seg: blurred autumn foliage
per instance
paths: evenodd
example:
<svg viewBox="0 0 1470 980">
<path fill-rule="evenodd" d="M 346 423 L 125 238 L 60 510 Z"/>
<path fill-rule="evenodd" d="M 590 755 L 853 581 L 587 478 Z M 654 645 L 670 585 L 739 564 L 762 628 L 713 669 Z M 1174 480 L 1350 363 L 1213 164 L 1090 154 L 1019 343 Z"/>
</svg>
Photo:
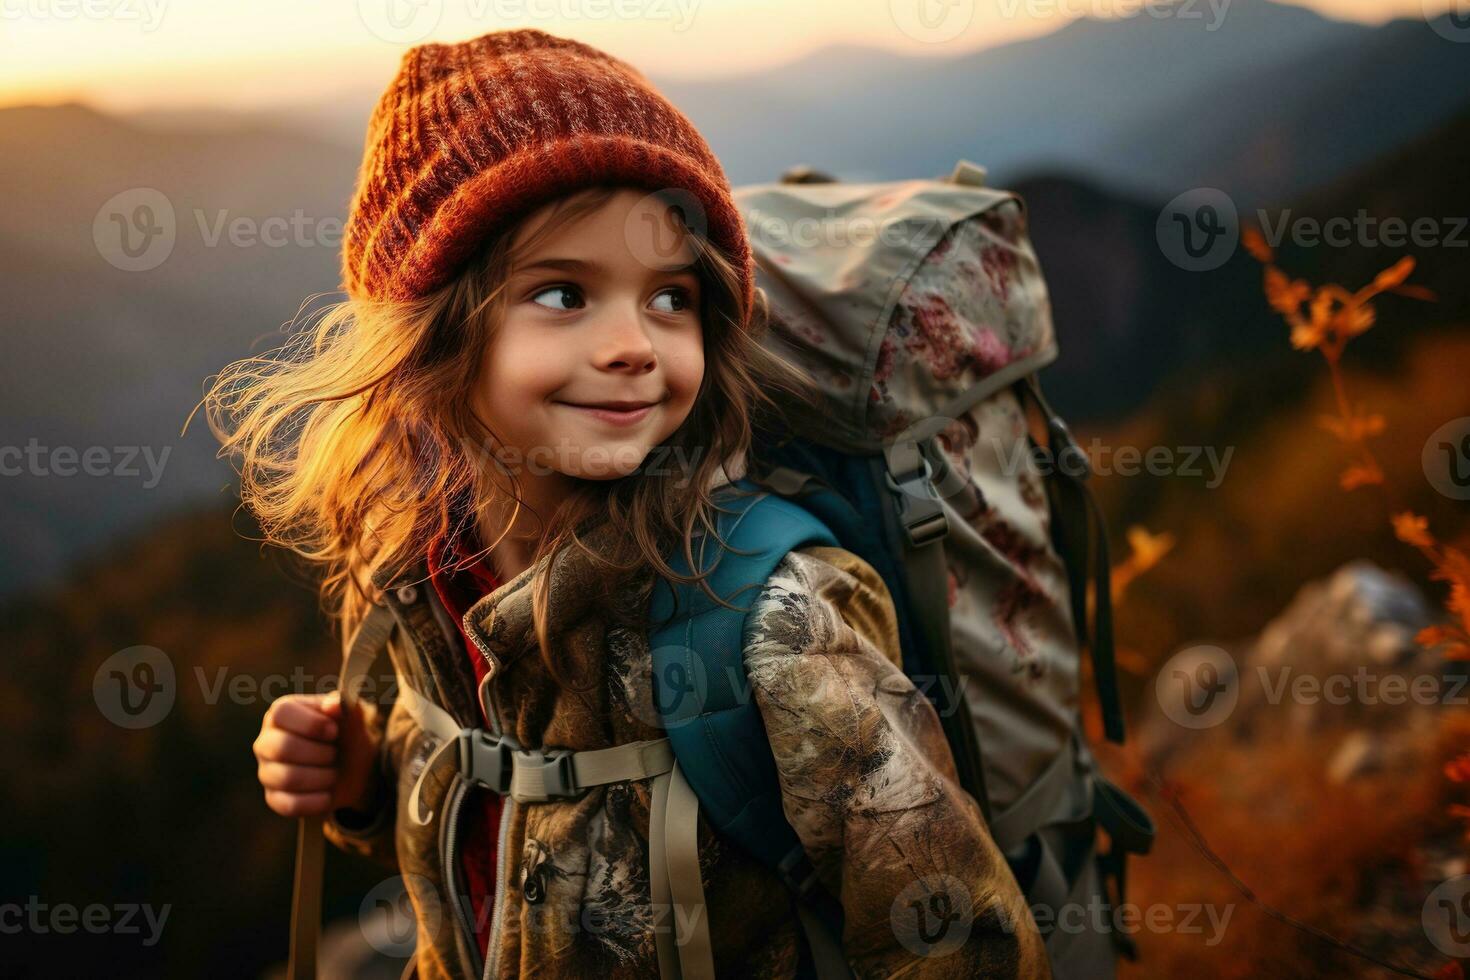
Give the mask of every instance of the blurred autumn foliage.
<svg viewBox="0 0 1470 980">
<path fill-rule="evenodd" d="M 1102 750 L 1109 767 L 1130 787 L 1151 794 L 1156 817 L 1168 817 L 1154 854 L 1137 863 L 1131 901 L 1244 905 L 1227 944 L 1203 950 L 1198 936 L 1158 935 L 1144 939 L 1144 962 L 1124 974 L 1153 977 L 1189 970 L 1212 976 L 1394 975 L 1368 958 L 1447 978 L 1464 977 L 1462 967 L 1430 947 L 1420 922 L 1424 880 L 1466 867 L 1464 849 L 1450 844 L 1456 820 L 1470 841 L 1470 721 L 1465 712 L 1444 711 L 1437 736 L 1389 771 L 1343 784 L 1328 777 L 1323 764 L 1344 733 L 1332 728 L 1263 751 L 1260 745 L 1218 739 L 1184 756 L 1167 777 L 1151 769 L 1135 745 Z M 1297 408 L 1286 402 L 1248 438 L 1254 453 L 1239 459 L 1233 485 L 1250 487 L 1253 505 L 1193 511 L 1177 505 L 1152 508 L 1151 524 L 1175 528 L 1187 554 L 1178 554 L 1174 537 L 1130 528 L 1131 555 L 1117 566 L 1120 666 L 1133 675 L 1150 676 L 1168 651 L 1211 634 L 1219 619 L 1200 609 L 1238 606 L 1252 578 L 1287 585 L 1284 570 L 1301 575 L 1312 563 L 1289 559 L 1318 540 L 1391 566 L 1399 563 L 1370 521 L 1391 529 L 1393 541 L 1416 548 L 1428 562 L 1427 581 L 1447 585 L 1446 621 L 1421 630 L 1415 640 L 1449 661 L 1470 659 L 1470 562 L 1464 549 L 1435 538 L 1420 510 L 1438 504 L 1423 478 L 1418 449 L 1431 422 L 1466 414 L 1464 375 L 1470 348 L 1462 333 L 1423 337 L 1392 383 L 1349 371 L 1342 361 L 1347 346 L 1377 323 L 1375 301 L 1387 294 L 1432 301 L 1432 292 L 1409 282 L 1415 260 L 1403 257 L 1356 291 L 1333 284 L 1317 287 L 1284 273 L 1262 235 L 1250 229 L 1241 236 L 1245 249 L 1265 267 L 1265 300 L 1288 324 L 1291 347 L 1323 355 L 1329 387 Z M 1382 494 L 1376 505 L 1339 509 L 1321 496 L 1323 456 L 1307 451 L 1303 414 L 1342 444 L 1349 460 L 1336 479 L 1344 492 L 1374 487 Z M 1169 431 L 1164 412 L 1121 428 L 1114 441 L 1138 444 Z M 1133 595 L 1128 586 L 1173 549 L 1166 572 Z M 1390 418 L 1399 418 L 1412 437 L 1390 440 L 1385 455 L 1369 443 L 1391 431 Z M 1212 540 L 1214 561 L 1205 575 L 1189 559 L 1206 553 Z M 1251 543 L 1263 537 L 1272 545 L 1252 566 Z M 1244 616 L 1234 638 L 1264 623 L 1259 616 Z M 1231 516 L 1244 542 L 1218 536 Z M 1287 503 L 1272 497 L 1284 479 L 1295 485 Z M 1170 596 L 1210 605 L 1175 605 L 1173 622 L 1167 620 Z M 1303 929 L 1290 927 L 1276 909 L 1287 909 Z M 1464 513 L 1452 513 L 1450 522 L 1464 535 Z M 1325 394 L 1332 411 L 1312 410 Z M 1369 391 L 1376 397 L 1354 401 L 1354 390 Z M 1230 863 L 1194 835 L 1202 833 Z M 1200 493 L 1175 493 L 1196 504 Z M 1126 509 L 1115 495 L 1109 510 Z"/>
</svg>

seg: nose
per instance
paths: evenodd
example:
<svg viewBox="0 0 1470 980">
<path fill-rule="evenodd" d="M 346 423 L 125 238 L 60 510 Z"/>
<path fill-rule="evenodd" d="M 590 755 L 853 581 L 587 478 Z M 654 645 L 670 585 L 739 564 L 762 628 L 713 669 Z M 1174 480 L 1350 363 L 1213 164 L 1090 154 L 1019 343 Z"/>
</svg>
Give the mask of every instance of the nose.
<svg viewBox="0 0 1470 980">
<path fill-rule="evenodd" d="M 656 351 L 649 333 L 636 313 L 619 311 L 610 316 L 610 322 L 598 339 L 599 346 L 595 360 L 597 367 L 603 370 L 639 375 L 653 370 L 657 361 Z"/>
</svg>

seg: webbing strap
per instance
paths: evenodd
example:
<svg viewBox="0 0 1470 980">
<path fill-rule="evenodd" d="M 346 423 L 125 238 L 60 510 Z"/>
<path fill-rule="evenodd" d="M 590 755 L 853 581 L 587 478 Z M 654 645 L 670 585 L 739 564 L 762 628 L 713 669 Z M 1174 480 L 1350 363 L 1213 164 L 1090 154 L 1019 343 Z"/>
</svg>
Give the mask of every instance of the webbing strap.
<svg viewBox="0 0 1470 980">
<path fill-rule="evenodd" d="M 1120 744 L 1124 741 L 1125 731 L 1116 672 L 1111 601 L 1111 572 L 1107 533 L 1101 508 L 1086 481 L 1092 469 L 1087 458 L 1074 441 L 1066 424 L 1051 408 L 1040 388 L 1039 379 L 1032 373 L 1016 389 L 1023 396 L 1029 396 L 1045 418 L 1050 472 L 1046 475 L 1052 508 L 1054 544 L 1067 569 L 1074 626 L 1078 642 L 1088 647 L 1106 738 Z M 1087 593 L 1089 577 L 1094 585 L 1092 623 L 1089 631 Z"/>
<path fill-rule="evenodd" d="M 840 936 L 836 936 L 806 902 L 797 899 L 796 906 L 799 919 L 808 943 L 818 980 L 850 980 L 853 974 L 843 951 Z"/>
<path fill-rule="evenodd" d="M 932 494 L 933 466 L 914 442 L 896 442 L 884 448 L 888 485 L 895 491 L 898 515 L 907 536 L 902 553 L 910 605 L 915 609 L 930 657 L 929 668 L 955 683 L 941 685 L 941 689 L 957 700 L 939 715 L 952 751 L 960 785 L 976 800 L 987 822 L 991 815 L 981 747 L 953 658 L 948 592 L 948 572 L 943 544 L 949 528 L 941 501 Z"/>
<path fill-rule="evenodd" d="M 709 924 L 699 861 L 697 836 L 699 801 L 676 763 L 672 770 L 665 804 L 667 809 L 664 822 L 666 841 L 664 851 L 666 863 L 663 873 L 667 876 L 669 893 L 674 913 L 671 924 L 676 930 L 682 921 L 688 925 L 687 935 L 675 938 L 681 980 L 715 980 Z M 660 869 L 650 868 L 652 874 L 658 874 Z"/>
<path fill-rule="evenodd" d="M 996 814 L 989 822 L 991 836 L 1002 851 L 1009 851 L 1024 841 L 1055 814 L 1076 775 L 1076 735 L 1057 753 L 1042 774 L 1034 779 L 1014 802 Z"/>
<path fill-rule="evenodd" d="M 680 980 L 681 972 L 673 929 L 677 928 L 677 918 L 673 913 L 670 882 L 667 873 L 667 857 L 666 853 L 668 797 L 672 776 L 672 772 L 656 777 L 652 785 L 649 837 L 649 870 L 650 890 L 653 907 L 653 926 L 661 980 Z"/>
<path fill-rule="evenodd" d="M 323 817 L 307 817 L 299 820 L 296 863 L 294 873 L 291 924 L 287 980 L 315 980 L 317 969 L 317 951 L 321 920 L 324 853 Z M 382 605 L 373 605 L 352 637 L 339 678 L 339 688 L 344 712 L 356 708 L 363 683 L 386 644 L 395 622 L 391 609 Z"/>
<path fill-rule="evenodd" d="M 509 739 L 480 728 L 464 728 L 447 711 L 406 684 L 400 685 L 399 696 L 406 710 L 422 728 L 441 739 L 415 781 L 408 804 L 411 817 L 422 825 L 432 819 L 433 814 L 420 812 L 423 784 L 448 760 L 453 760 L 462 777 L 520 802 L 542 802 L 559 798 L 573 798 L 589 787 L 656 776 L 669 771 L 675 761 L 672 746 L 667 738 L 645 740 L 602 749 L 584 751 L 527 749 Z"/>
<path fill-rule="evenodd" d="M 670 771 L 654 780 L 650 816 L 649 874 L 654 912 L 654 928 L 661 980 L 715 980 L 708 912 L 700 870 L 697 834 L 700 801 L 676 763 Z M 792 893 L 819 980 L 850 980 L 852 973 L 842 949 L 841 936 L 834 936 L 801 894 Z"/>
</svg>

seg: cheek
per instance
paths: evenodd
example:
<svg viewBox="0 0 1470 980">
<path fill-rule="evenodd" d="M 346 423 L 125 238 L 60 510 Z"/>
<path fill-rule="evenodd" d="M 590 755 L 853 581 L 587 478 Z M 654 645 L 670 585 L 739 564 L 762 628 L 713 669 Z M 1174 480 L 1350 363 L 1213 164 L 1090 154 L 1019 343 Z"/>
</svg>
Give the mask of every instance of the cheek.
<svg viewBox="0 0 1470 980">
<path fill-rule="evenodd" d="M 493 340 L 482 361 L 480 376 L 476 386 L 476 405 L 489 415 L 502 417 L 513 416 L 544 400 L 564 382 L 554 358 L 547 358 L 544 343 L 539 345 L 525 332 L 506 330 Z"/>
<path fill-rule="evenodd" d="M 667 382 L 676 400 L 691 402 L 698 392 L 703 379 L 705 365 L 702 339 L 696 336 L 691 339 L 681 339 L 664 352 Z"/>
</svg>

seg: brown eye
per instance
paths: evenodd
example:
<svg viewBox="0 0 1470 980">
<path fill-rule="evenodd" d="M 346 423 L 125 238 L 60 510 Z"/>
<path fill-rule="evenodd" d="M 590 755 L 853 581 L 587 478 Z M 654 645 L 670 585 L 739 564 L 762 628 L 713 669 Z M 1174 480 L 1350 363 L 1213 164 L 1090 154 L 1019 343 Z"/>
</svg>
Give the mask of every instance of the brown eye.
<svg viewBox="0 0 1470 980">
<path fill-rule="evenodd" d="M 659 293 L 655 298 L 655 304 L 665 297 L 669 297 L 671 301 L 670 308 L 659 307 L 659 312 L 674 313 L 683 312 L 691 307 L 691 299 L 689 291 L 682 287 L 672 287 Z"/>
<path fill-rule="evenodd" d="M 562 305 L 563 300 L 575 304 L 576 300 L 567 297 L 579 297 L 579 290 L 575 286 L 568 284 L 560 284 L 538 291 L 531 300 L 550 309 L 565 310 L 576 308 L 575 305 Z M 558 299 L 545 303 L 541 302 L 542 297 L 551 296 L 557 294 Z"/>
</svg>

